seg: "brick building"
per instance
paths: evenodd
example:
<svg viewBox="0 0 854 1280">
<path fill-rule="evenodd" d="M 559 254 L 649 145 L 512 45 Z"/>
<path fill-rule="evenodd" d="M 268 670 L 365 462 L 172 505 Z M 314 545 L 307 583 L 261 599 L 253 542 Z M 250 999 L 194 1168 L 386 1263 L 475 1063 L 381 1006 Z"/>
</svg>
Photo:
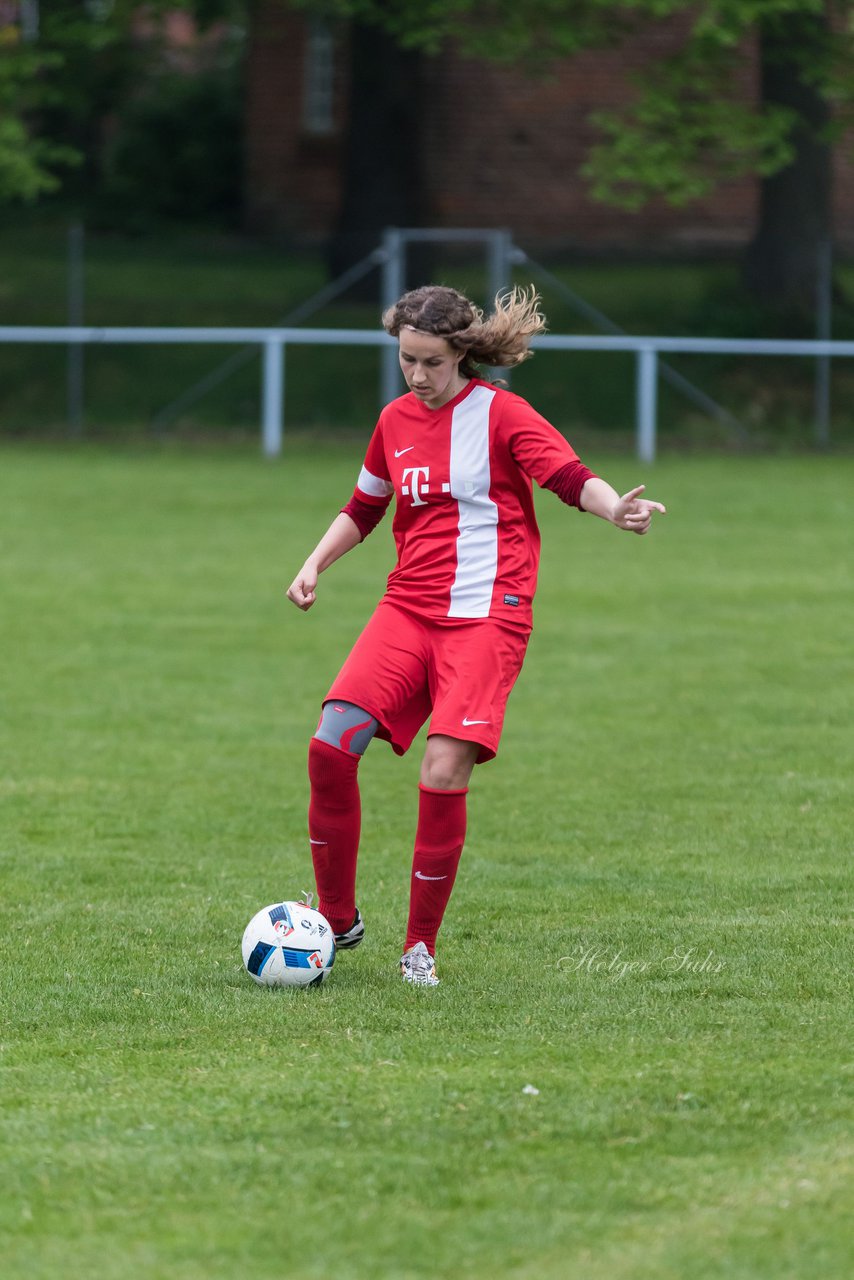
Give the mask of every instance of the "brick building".
<svg viewBox="0 0 854 1280">
<path fill-rule="evenodd" d="M 678 27 L 658 25 L 628 47 L 586 52 L 561 62 L 551 77 L 533 78 L 514 68 L 467 59 L 452 52 L 424 61 L 420 97 L 429 104 L 418 143 L 422 188 L 428 194 L 413 225 L 509 227 L 521 244 L 590 252 L 666 253 L 737 250 L 746 245 L 756 228 L 759 183 L 752 179 L 739 180 L 680 210 L 658 201 L 633 214 L 593 201 L 580 171 L 594 136 L 589 115 L 627 100 L 630 73 L 673 49 L 681 39 Z M 273 0 L 258 0 L 248 58 L 246 211 L 253 230 L 280 233 L 306 243 L 323 241 L 333 233 L 341 208 L 347 135 L 349 38 L 346 26 L 333 31 Z M 835 158 L 834 215 L 839 245 L 854 251 L 854 165 L 840 154 Z M 743 89 L 746 96 L 756 93 L 749 67 Z"/>
</svg>

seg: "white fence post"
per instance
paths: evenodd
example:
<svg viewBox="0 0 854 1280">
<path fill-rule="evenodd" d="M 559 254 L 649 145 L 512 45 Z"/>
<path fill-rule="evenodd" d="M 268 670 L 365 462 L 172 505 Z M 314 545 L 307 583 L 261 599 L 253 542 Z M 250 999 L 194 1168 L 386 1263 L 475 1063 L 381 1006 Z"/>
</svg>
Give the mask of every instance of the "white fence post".
<svg viewBox="0 0 854 1280">
<path fill-rule="evenodd" d="M 637 358 L 636 387 L 636 425 L 638 458 L 644 462 L 654 462 L 656 454 L 657 410 L 657 377 L 658 355 L 654 346 L 645 345 L 638 347 Z"/>
<path fill-rule="evenodd" d="M 72 224 L 68 229 L 67 296 L 68 327 L 82 327 L 84 322 L 85 273 L 84 250 L 84 226 L 79 221 Z M 67 350 L 67 416 L 69 432 L 78 438 L 83 432 L 84 376 L 84 344 L 69 342 Z"/>
<path fill-rule="evenodd" d="M 405 241 L 399 228 L 386 228 L 383 237 L 384 258 L 382 268 L 382 307 L 383 311 L 394 304 L 402 295 L 405 289 Z M 386 346 L 381 349 L 380 360 L 380 410 L 403 391 L 397 347 Z"/>
<path fill-rule="evenodd" d="M 275 457 L 281 454 L 283 430 L 284 374 L 284 343 L 279 335 L 268 335 L 264 341 L 262 400 L 262 422 L 263 454 L 268 457 Z"/>
<path fill-rule="evenodd" d="M 508 289 L 511 283 L 512 268 L 511 255 L 513 244 L 511 233 L 505 229 L 498 229 L 490 234 L 488 245 L 488 286 L 489 296 L 487 300 L 490 305 L 495 297 Z"/>
</svg>

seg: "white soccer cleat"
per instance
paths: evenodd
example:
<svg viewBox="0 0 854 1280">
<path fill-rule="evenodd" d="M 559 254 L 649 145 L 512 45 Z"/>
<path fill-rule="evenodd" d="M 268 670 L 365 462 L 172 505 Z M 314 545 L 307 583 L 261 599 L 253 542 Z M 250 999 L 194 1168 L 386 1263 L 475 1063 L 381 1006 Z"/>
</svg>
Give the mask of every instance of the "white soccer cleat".
<svg viewBox="0 0 854 1280">
<path fill-rule="evenodd" d="M 418 942 L 402 956 L 400 963 L 401 975 L 404 981 L 416 985 L 435 986 L 439 984 L 439 980 L 436 974 L 434 958 L 429 954 L 426 945 L 422 942 Z"/>
<path fill-rule="evenodd" d="M 335 934 L 335 944 L 337 949 L 353 949 L 361 943 L 365 934 L 365 925 L 357 907 L 354 920 L 349 929 L 339 934 Z"/>
</svg>

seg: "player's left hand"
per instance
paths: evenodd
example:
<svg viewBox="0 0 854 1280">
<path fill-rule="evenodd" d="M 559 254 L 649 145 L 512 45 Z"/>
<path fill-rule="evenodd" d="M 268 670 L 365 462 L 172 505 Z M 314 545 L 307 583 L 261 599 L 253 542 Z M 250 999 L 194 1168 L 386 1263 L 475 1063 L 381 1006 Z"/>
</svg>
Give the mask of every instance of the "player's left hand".
<svg viewBox="0 0 854 1280">
<path fill-rule="evenodd" d="M 640 497 L 646 486 L 640 485 L 620 497 L 612 516 L 612 522 L 619 528 L 642 535 L 648 533 L 654 511 L 666 515 L 666 507 L 658 502 L 645 499 Z"/>
</svg>

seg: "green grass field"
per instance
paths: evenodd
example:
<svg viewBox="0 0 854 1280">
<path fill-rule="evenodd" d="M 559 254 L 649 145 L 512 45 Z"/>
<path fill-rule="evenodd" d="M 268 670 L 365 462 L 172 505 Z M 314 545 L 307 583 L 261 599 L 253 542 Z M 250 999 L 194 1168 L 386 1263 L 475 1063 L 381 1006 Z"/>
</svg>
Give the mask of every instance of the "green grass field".
<svg viewBox="0 0 854 1280">
<path fill-rule="evenodd" d="M 364 811 L 360 898 L 369 938 L 316 992 L 261 991 L 241 970 L 242 927 L 259 906 L 308 887 L 305 752 L 324 688 L 381 591 L 391 549 L 387 527 L 324 576 L 318 607 L 304 616 L 286 603 L 283 589 L 352 486 L 359 447 L 292 440 L 281 463 L 265 464 L 253 450 L 63 449 L 8 444 L 0 450 L 0 855 L 3 875 L 0 1208 L 1 1271 L 12 1280 L 230 1280 L 241 1275 L 398 1280 L 685 1280 L 839 1280 L 852 1274 L 851 936 L 852 842 L 852 462 L 840 458 L 664 459 L 646 474 L 631 458 L 587 458 L 620 487 L 643 481 L 670 509 L 647 540 L 628 537 L 541 494 L 544 553 L 535 633 L 497 760 L 474 774 L 469 841 L 439 948 L 440 988 L 406 989 L 395 974 L 406 907 L 418 764 L 375 743 L 361 765 Z"/>
</svg>

